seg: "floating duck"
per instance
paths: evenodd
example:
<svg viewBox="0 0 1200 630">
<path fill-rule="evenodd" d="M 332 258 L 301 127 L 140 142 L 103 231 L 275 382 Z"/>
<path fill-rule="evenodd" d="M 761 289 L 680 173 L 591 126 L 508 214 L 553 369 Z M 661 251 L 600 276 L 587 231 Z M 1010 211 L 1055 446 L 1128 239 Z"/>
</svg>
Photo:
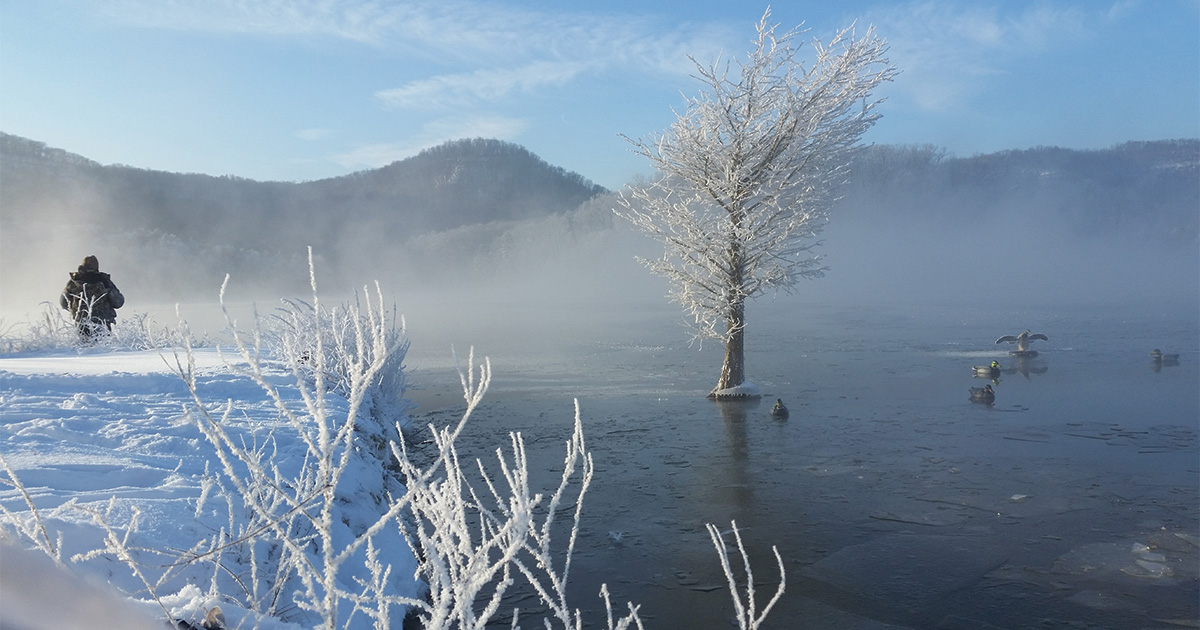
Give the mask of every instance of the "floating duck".
<svg viewBox="0 0 1200 630">
<path fill-rule="evenodd" d="M 1170 364 L 1177 364 L 1179 360 L 1179 354 L 1165 354 L 1161 352 L 1161 350 L 1156 348 L 1149 354 L 1155 363 Z"/>
<path fill-rule="evenodd" d="M 777 419 L 787 419 L 789 415 L 787 407 L 783 404 L 781 399 L 778 399 L 770 411 L 771 416 Z"/>
<path fill-rule="evenodd" d="M 989 404 L 993 403 L 995 399 L 995 394 L 990 384 L 980 388 L 970 388 L 970 397 L 973 402 L 977 402 Z"/>
<path fill-rule="evenodd" d="M 1019 335 L 1005 335 L 996 340 L 996 344 L 1007 342 L 1017 344 L 1017 349 L 1009 353 L 1014 356 L 1021 356 L 1032 357 L 1037 356 L 1037 351 L 1029 349 L 1029 342 L 1036 340 L 1041 340 L 1048 341 L 1048 336 L 1038 333 L 1033 335 L 1028 329 Z"/>
<path fill-rule="evenodd" d="M 994 360 L 987 366 L 974 366 L 973 368 L 976 376 L 981 377 L 995 377 L 999 376 L 1001 370 L 998 362 Z"/>
</svg>

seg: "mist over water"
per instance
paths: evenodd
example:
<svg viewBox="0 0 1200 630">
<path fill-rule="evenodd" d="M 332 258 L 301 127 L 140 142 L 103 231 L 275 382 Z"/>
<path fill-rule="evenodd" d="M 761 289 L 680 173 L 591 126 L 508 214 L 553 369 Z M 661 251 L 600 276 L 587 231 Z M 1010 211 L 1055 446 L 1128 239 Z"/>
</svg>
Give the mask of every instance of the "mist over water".
<svg viewBox="0 0 1200 630">
<path fill-rule="evenodd" d="M 527 323 L 585 337 L 595 314 L 662 300 L 667 285 L 646 273 L 633 257 L 657 258 L 662 249 L 613 215 L 617 195 L 602 193 L 575 209 L 517 208 L 523 177 L 547 176 L 521 148 L 482 141 L 444 147 L 422 160 L 350 178 L 296 185 L 81 167 L 69 156 L 21 170 L 22 160 L 9 160 L 6 169 L 35 183 L 9 188 L 0 228 L 0 316 L 9 324 L 40 315 L 43 303 L 53 308 L 59 292 L 83 255 L 95 254 L 128 298 L 122 315 L 144 311 L 172 323 L 177 302 L 196 328 L 224 327 L 211 312 L 223 279 L 229 274 L 226 303 L 269 310 L 282 298 L 310 298 L 307 246 L 313 248 L 318 289 L 326 304 L 346 300 L 378 281 L 388 301 L 410 317 L 414 335 L 461 331 L 470 326 L 515 331 Z M 795 296 L 763 296 L 750 304 L 751 322 L 757 304 L 778 299 L 810 304 L 908 305 L 996 309 L 1005 306 L 1084 306 L 1146 310 L 1200 309 L 1200 244 L 1197 239 L 1196 141 L 1126 144 L 1100 152 L 1075 152 L 1051 148 L 949 161 L 933 146 L 867 147 L 856 160 L 853 176 L 821 237 L 828 277 L 798 285 Z M 446 198 L 427 202 L 440 210 L 388 206 L 389 193 L 416 205 L 400 185 L 452 185 L 460 167 L 473 176 Z M 491 222 L 484 206 L 453 210 L 449 200 L 467 203 L 500 172 L 513 173 L 496 188 L 507 204 Z M 5 136 L 20 156 L 56 153 L 37 144 Z M 524 190 L 532 203 L 545 203 L 548 189 Z M 324 207 L 344 198 L 361 202 Z"/>
<path fill-rule="evenodd" d="M 598 468 L 573 571 L 575 601 L 595 615 L 594 595 L 605 581 L 617 600 L 638 602 L 650 623 L 698 627 L 729 616 L 729 603 L 703 524 L 737 522 L 745 531 L 760 593 L 770 592 L 776 579 L 770 547 L 776 544 L 785 559 L 790 587 L 767 628 L 1024 627 L 1052 621 L 1145 625 L 1155 619 L 1193 619 L 1197 616 L 1199 469 L 1200 402 L 1194 384 L 1200 380 L 1200 282 L 1195 247 L 1168 247 L 1115 234 L 1079 235 L 1064 226 L 995 217 L 975 226 L 848 213 L 835 216 L 824 234 L 828 277 L 802 284 L 794 295 L 762 296 L 748 306 L 747 373 L 765 394 L 762 402 L 727 408 L 703 399 L 720 374 L 721 344 L 689 345 L 681 311 L 662 297 L 666 287 L 636 267 L 600 256 L 587 273 L 509 282 L 460 301 L 431 302 L 434 317 L 411 316 L 413 399 L 419 403 L 415 425 L 447 423 L 462 406 L 447 349 L 453 343 L 462 359 L 467 343 L 492 359 L 495 380 L 463 452 L 486 458 L 509 430 L 535 442 L 533 460 L 544 485 L 552 482 L 576 397 Z M 971 367 L 994 359 L 1004 366 L 994 407 L 970 403 L 966 391 L 986 382 L 972 377 Z M 994 339 L 1028 329 L 1050 336 L 1036 359 L 1017 361 Z M 1180 365 L 1156 368 L 1147 353 L 1155 347 L 1181 354 Z M 792 418 L 781 424 L 766 414 L 776 396 L 791 406 Z"/>
<path fill-rule="evenodd" d="M 596 461 L 597 479 L 585 501 L 584 526 L 572 570 L 575 602 L 594 615 L 602 614 L 593 597 L 605 581 L 617 600 L 638 603 L 650 624 L 697 628 L 729 616 L 730 604 L 703 524 L 738 522 L 750 547 L 759 593 L 770 591 L 776 580 L 770 547 L 778 546 L 788 569 L 788 592 L 765 628 L 1027 627 L 1045 623 L 1091 623 L 1138 628 L 1154 619 L 1195 619 L 1200 561 L 1195 515 L 1200 488 L 1195 452 L 1200 445 L 1198 322 L 1190 313 L 1065 307 L 966 307 L 803 303 L 799 299 L 756 304 L 747 337 L 747 371 L 765 395 L 762 401 L 723 406 L 704 399 L 720 371 L 721 348 L 688 346 L 671 308 L 651 306 L 609 313 L 605 324 L 573 337 L 546 335 L 522 327 L 482 344 L 496 369 L 493 384 L 459 452 L 491 462 L 496 444 L 511 430 L 529 441 L 535 486 L 553 483 L 577 397 L 585 431 Z M 446 424 L 462 409 L 452 366 L 441 353 L 415 344 L 408 364 L 413 368 L 416 436 L 424 423 Z M 1029 327 L 1050 336 L 1035 359 L 1016 360 L 994 338 Z M 971 403 L 966 390 L 990 381 L 974 378 L 971 367 L 994 359 L 1003 365 L 994 406 Z M 1147 352 L 1158 345 L 1181 350 L 1180 365 L 1156 367 Z M 776 396 L 788 402 L 792 416 L 781 423 L 766 413 Z"/>
<path fill-rule="evenodd" d="M 462 366 L 469 349 L 492 360 L 494 384 L 467 431 L 462 455 L 486 458 L 516 430 L 530 442 L 536 482 L 551 483 L 577 398 L 599 473 L 588 499 L 574 576 L 575 601 L 592 613 L 599 583 L 607 581 L 617 600 L 641 603 L 650 626 L 703 627 L 730 607 L 703 523 L 743 526 L 762 593 L 775 578 L 770 547 L 778 544 L 788 569 L 789 593 L 766 627 L 1029 627 L 1045 620 L 1145 625 L 1156 619 L 1196 619 L 1197 532 L 1200 330 L 1200 251 L 1194 241 L 1170 242 L 1117 226 L 1089 231 L 1047 207 L 999 200 L 984 213 L 960 208 L 881 208 L 849 195 L 821 236 L 828 275 L 799 285 L 794 295 L 763 295 L 748 303 L 747 374 L 765 395 L 760 403 L 718 406 L 704 398 L 719 376 L 722 349 L 718 343 L 690 344 L 683 313 L 633 257 L 658 257 L 661 249 L 619 221 L 587 231 L 554 217 L 481 230 L 467 229 L 407 243 L 356 225 L 359 241 L 314 243 L 318 292 L 324 305 L 342 304 L 378 280 L 385 299 L 407 323 L 415 429 L 454 420 L 462 405 L 452 348 Z M 159 324 L 174 325 L 176 306 L 193 331 L 217 334 L 226 327 L 217 304 L 220 278 L 194 272 L 203 253 L 165 235 L 150 241 L 90 239 L 66 228 L 45 234 L 0 229 L 0 298 L 5 326 L 37 316 L 43 302 L 56 310 L 58 293 L 84 254 L 95 254 L 128 298 L 119 318 L 147 312 Z M 304 243 L 297 241 L 294 256 L 232 259 L 226 300 L 241 329 L 251 327 L 253 310 L 268 316 L 282 298 L 311 300 Z M 970 403 L 967 388 L 984 384 L 969 369 L 996 359 L 1004 366 L 994 407 Z M 1028 329 L 1048 335 L 1036 360 L 1017 361 L 994 339 Z M 765 413 L 775 397 L 785 399 L 793 415 L 781 424 Z M 1181 355 L 1179 365 L 1156 368 L 1148 354 L 1154 348 Z M 1164 561 L 1130 551 L 1151 545 Z M 204 269 L 222 269 L 220 257 L 204 259 Z"/>
<path fill-rule="evenodd" d="M 815 293 L 866 302 L 956 305 L 971 307 L 1089 305 L 1100 308 L 1145 306 L 1149 311 L 1197 306 L 1197 288 L 1200 284 L 1200 250 L 1195 243 L 1167 244 L 1132 233 L 1108 232 L 1082 235 L 1054 220 L 1053 213 L 1032 211 L 991 216 L 969 222 L 937 221 L 921 217 L 867 214 L 856 208 L 833 218 L 826 232 L 827 246 L 823 248 L 831 268 L 829 277 L 813 288 Z"/>
<path fill-rule="evenodd" d="M 829 269 L 825 278 L 801 282 L 794 295 L 765 295 L 749 302 L 750 325 L 761 303 L 794 303 L 799 313 L 812 304 L 856 304 L 866 308 L 903 305 L 907 308 L 960 306 L 962 310 L 1062 306 L 1116 309 L 1133 313 L 1200 312 L 1200 258 L 1195 247 L 1167 247 L 1110 236 L 1080 237 L 1024 225 L 941 226 L 893 220 L 860 221 L 851 213 L 834 217 L 824 234 L 821 252 Z M 319 250 L 316 270 L 319 294 L 327 304 L 341 303 L 378 280 L 386 298 L 407 320 L 415 340 L 424 335 L 464 336 L 473 327 L 515 334 L 525 328 L 584 338 L 604 313 L 665 303 L 666 282 L 649 275 L 633 256 L 656 257 L 655 245 L 621 227 L 600 234 L 575 250 L 546 252 L 532 246 L 517 260 L 498 261 L 493 268 L 445 274 L 445 280 L 433 283 L 408 276 L 385 258 L 360 269 L 322 268 Z M 129 300 L 119 316 L 145 312 L 162 324 L 174 323 L 176 302 L 194 329 L 215 331 L 224 328 L 218 309 L 219 281 L 190 278 L 187 265 L 158 260 L 138 262 L 105 247 L 55 243 L 35 251 L 6 243 L 2 319 L 10 325 L 39 315 L 46 304 L 57 310 L 58 293 L 85 253 L 95 253 Z M 302 252 L 289 267 L 265 269 L 258 275 L 231 275 L 225 297 L 235 312 L 249 313 L 250 302 L 269 313 L 281 298 L 312 299 Z M 170 274 L 185 295 L 171 301 L 151 274 Z"/>
</svg>

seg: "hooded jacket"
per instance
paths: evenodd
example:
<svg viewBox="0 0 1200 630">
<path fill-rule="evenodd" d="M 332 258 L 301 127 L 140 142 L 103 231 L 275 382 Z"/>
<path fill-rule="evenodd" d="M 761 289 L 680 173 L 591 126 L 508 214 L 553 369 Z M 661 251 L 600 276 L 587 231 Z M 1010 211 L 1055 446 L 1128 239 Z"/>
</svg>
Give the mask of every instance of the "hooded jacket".
<svg viewBox="0 0 1200 630">
<path fill-rule="evenodd" d="M 116 309 L 121 308 L 125 301 L 123 295 L 112 281 L 108 273 L 101 272 L 89 263 L 95 258 L 90 257 L 77 271 L 70 274 L 70 278 L 60 297 L 59 303 L 62 308 L 70 311 L 74 320 L 78 322 L 85 318 L 111 325 L 116 319 Z"/>
</svg>

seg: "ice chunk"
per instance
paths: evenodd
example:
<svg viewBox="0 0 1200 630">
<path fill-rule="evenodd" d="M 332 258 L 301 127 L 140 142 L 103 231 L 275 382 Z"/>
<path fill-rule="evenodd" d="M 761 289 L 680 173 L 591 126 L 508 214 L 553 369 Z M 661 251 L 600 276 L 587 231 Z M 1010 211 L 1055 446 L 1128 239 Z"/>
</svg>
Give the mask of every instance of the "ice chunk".
<svg viewBox="0 0 1200 630">
<path fill-rule="evenodd" d="M 848 546 L 802 569 L 802 574 L 809 578 L 840 589 L 864 600 L 897 606 L 910 613 L 936 604 L 940 599 L 985 575 L 1003 563 L 1009 552 L 1002 541 L 985 537 L 899 534 L 881 536 L 864 543 Z M 920 575 L 923 579 L 911 579 Z"/>
<path fill-rule="evenodd" d="M 1170 576 L 1174 574 L 1170 567 L 1160 562 L 1153 562 L 1145 560 L 1137 560 L 1136 563 L 1149 572 L 1151 576 L 1157 578 Z"/>
</svg>

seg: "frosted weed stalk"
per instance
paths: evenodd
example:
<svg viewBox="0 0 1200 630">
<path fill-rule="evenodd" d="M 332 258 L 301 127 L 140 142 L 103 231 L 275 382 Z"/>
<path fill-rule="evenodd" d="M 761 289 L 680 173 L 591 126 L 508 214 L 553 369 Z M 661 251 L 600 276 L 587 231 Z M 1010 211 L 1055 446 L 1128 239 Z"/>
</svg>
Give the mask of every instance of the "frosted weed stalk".
<svg viewBox="0 0 1200 630">
<path fill-rule="evenodd" d="M 735 521 L 731 521 L 731 529 L 728 533 L 732 533 L 735 539 L 737 548 L 743 561 L 743 569 L 746 576 L 745 596 L 744 600 L 739 590 L 736 577 L 729 561 L 728 549 L 721 531 L 713 524 L 705 524 L 711 539 L 718 553 L 734 606 L 737 621 L 740 630 L 758 630 L 770 611 L 783 595 L 786 583 L 786 574 L 783 562 L 776 547 L 772 547 L 780 573 L 780 582 L 773 597 L 763 608 L 761 614 L 757 612 L 753 574 L 751 569 L 749 556 L 745 549 L 740 531 Z"/>
<path fill-rule="evenodd" d="M 399 370 L 407 342 L 390 327 L 377 291 L 347 306 L 325 310 L 315 294 L 311 304 L 293 302 L 275 320 L 277 331 L 240 333 L 226 313 L 237 349 L 237 360 L 226 365 L 259 384 L 285 423 L 274 431 L 294 431 L 304 448 L 303 465 L 289 476 L 267 444 L 275 444 L 271 436 L 250 440 L 234 437 L 236 414 L 233 404 L 205 405 L 198 388 L 192 351 L 186 346 L 175 355 L 175 367 L 193 395 L 192 418 L 216 451 L 221 474 L 205 487 L 241 497 L 249 521 L 201 550 L 187 555 L 185 562 L 210 562 L 225 549 L 246 545 L 256 557 L 277 557 L 273 579 L 295 582 L 292 605 L 313 615 L 305 621 L 323 628 L 391 626 L 395 607 L 412 608 L 426 629 L 481 628 L 497 613 L 502 597 L 518 572 L 528 577 L 565 628 L 582 626 L 564 602 L 569 555 L 559 577 L 550 558 L 549 529 L 559 504 L 582 469 L 582 493 L 591 478 L 591 460 L 583 450 L 582 430 L 577 413 L 574 439 L 568 444 L 567 470 L 548 504 L 530 490 L 523 440 L 519 434 L 510 435 L 511 454 L 497 450 L 501 476 L 494 478 L 477 462 L 485 491 L 478 491 L 468 480 L 454 444 L 488 388 L 492 372 L 486 359 L 476 370 L 473 353 L 461 378 L 467 408 L 458 424 L 433 430 L 438 456 L 426 469 L 410 463 L 400 432 L 401 417 L 388 437 L 391 454 L 407 487 L 389 486 L 381 462 L 373 458 L 376 432 L 359 430 L 372 424 L 370 411 L 403 391 L 403 376 L 384 376 L 387 370 Z M 368 520 L 346 506 L 362 499 L 364 468 L 375 475 L 376 518 Z M 266 357 L 275 353 L 300 395 L 300 404 L 286 398 Z M 404 581 L 420 578 L 429 589 L 426 600 L 402 595 Z M 278 605 L 250 598 L 244 605 L 257 612 L 273 615 Z M 277 583 L 270 588 L 243 586 L 244 593 L 281 592 Z M 330 395 L 345 399 L 346 406 L 336 405 Z M 578 507 L 571 545 L 578 531 Z M 545 508 L 540 525 L 534 513 Z"/>
<path fill-rule="evenodd" d="M 580 629 L 584 625 L 578 610 L 570 608 L 566 595 L 568 571 L 579 527 L 583 498 L 592 479 L 594 468 L 590 454 L 586 451 L 577 401 L 573 434 L 567 442 L 563 472 L 558 486 L 550 497 L 530 491 L 528 464 L 523 437 L 518 433 L 510 433 L 509 453 L 495 449 L 500 476 L 490 474 L 480 459 L 475 461 L 483 488 L 477 489 L 466 477 L 454 442 L 487 391 L 491 376 L 490 363 L 485 359 L 476 372 L 472 352 L 465 373 L 459 371 L 467 407 L 458 425 L 431 429 L 438 459 L 424 471 L 410 462 L 404 443 L 392 447 L 409 489 L 411 507 L 403 529 L 405 537 L 422 558 L 418 572 L 429 587 L 427 599 L 416 608 L 424 628 L 483 628 L 499 611 L 502 598 L 514 581 L 514 572 L 526 578 L 558 626 L 548 618 L 542 619 L 545 628 Z M 575 500 L 574 520 L 560 570 L 556 568 L 550 531 L 561 502 L 571 495 Z M 623 630 L 635 623 L 641 628 L 636 607 L 629 605 L 629 615 L 614 621 L 606 587 L 600 591 L 609 612 L 606 627 L 610 630 Z M 512 628 L 518 628 L 519 610 L 513 610 Z"/>
<path fill-rule="evenodd" d="M 49 302 L 43 302 L 40 314 L 36 317 L 20 323 L 5 323 L 0 320 L 0 353 L 15 353 L 65 349 L 88 350 L 144 350 L 158 348 L 167 348 L 178 343 L 177 337 L 183 332 L 157 324 L 147 313 L 135 313 L 117 318 L 111 331 L 101 329 L 92 340 L 86 343 L 81 340 L 76 324 L 63 309 Z M 188 340 L 194 347 L 210 346 L 212 341 L 205 338 Z"/>
<path fill-rule="evenodd" d="M 5 458 L 0 454 L 0 465 L 8 476 L 8 480 L 0 479 L 0 484 L 12 487 L 20 494 L 29 510 L 29 519 L 21 518 L 7 507 L 0 503 L 0 514 L 4 515 L 4 520 L 14 528 L 18 538 L 23 537 L 31 542 L 59 565 L 63 565 L 61 554 L 63 543 L 62 532 L 57 532 L 55 539 L 51 537 L 41 513 L 36 506 L 31 496 Z M 0 539 L 12 536 L 6 528 L 0 526 Z"/>
<path fill-rule="evenodd" d="M 223 285 L 220 305 L 232 332 L 237 360 L 226 362 L 230 369 L 254 381 L 273 404 L 283 424 L 275 430 L 293 432 L 303 452 L 279 456 L 269 435 L 251 445 L 234 436 L 236 412 L 232 402 L 215 407 L 204 402 L 198 389 L 192 348 L 188 345 L 175 353 L 175 367 L 193 396 L 192 418 L 216 452 L 222 484 L 241 499 L 249 519 L 228 541 L 191 556 L 188 561 L 208 561 L 229 546 L 248 546 L 254 558 L 273 558 L 273 567 L 250 578 L 274 582 L 261 589 L 256 583 L 250 592 L 272 594 L 267 601 L 245 601 L 246 608 L 268 615 L 277 613 L 282 583 L 294 583 L 292 605 L 313 615 L 307 622 L 323 628 L 352 627 L 355 616 L 363 615 L 377 628 L 388 628 L 391 606 L 416 604 L 411 598 L 396 596 L 390 566 L 381 562 L 377 542 L 406 503 L 391 497 L 379 458 L 363 455 L 364 431 L 373 438 L 367 453 L 376 454 L 383 436 L 378 424 L 367 422 L 370 410 L 383 403 L 378 388 L 383 370 L 398 369 L 408 342 L 390 326 L 377 290 L 378 304 L 372 302 L 369 292 L 362 302 L 325 312 L 317 296 L 310 249 L 310 274 L 314 296 L 308 315 L 293 307 L 287 326 L 269 338 L 275 341 L 274 353 L 290 375 L 300 400 L 287 399 L 278 369 L 270 366 L 261 325 L 246 334 L 238 331 L 225 305 Z M 375 514 L 356 508 L 364 492 L 374 499 Z M 345 398 L 344 406 L 331 397 Z"/>
<path fill-rule="evenodd" d="M 499 474 L 489 473 L 481 460 L 475 462 L 481 484 L 471 485 L 454 443 L 488 390 L 492 372 L 486 359 L 476 367 L 473 352 L 460 375 L 467 409 L 455 425 L 432 429 L 437 458 L 423 469 L 411 463 L 399 430 L 406 417 L 394 417 L 386 442 L 407 489 L 387 473 L 376 451 L 383 434 L 378 405 L 407 410 L 406 403 L 388 400 L 403 393 L 403 375 L 386 375 L 387 370 L 401 371 L 407 340 L 388 322 L 378 289 L 352 304 L 325 312 L 315 292 L 311 306 L 294 302 L 281 319 L 284 331 L 240 333 L 225 307 L 223 286 L 220 301 L 237 350 L 226 367 L 257 384 L 278 414 L 275 428 L 245 428 L 245 416 L 232 400 L 217 405 L 203 400 L 191 337 L 184 323 L 174 335 L 173 368 L 191 393 L 188 414 L 214 450 L 214 467 L 205 469 L 194 516 L 200 517 L 209 501 L 221 502 L 227 521 L 214 527 L 214 535 L 185 550 L 156 550 L 137 545 L 139 508 L 135 505 L 124 531 L 112 525 L 113 503 L 105 511 L 78 505 L 104 533 L 102 548 L 70 557 L 76 563 L 107 555 L 129 566 L 145 593 L 161 604 L 169 619 L 183 613 L 167 609 L 162 595 L 197 581 L 191 566 L 211 566 L 208 598 L 236 605 L 252 613 L 233 623 L 247 628 L 270 616 L 326 630 L 399 627 L 402 614 L 411 610 L 426 630 L 482 628 L 498 614 L 504 594 L 518 578 L 527 580 L 549 612 L 542 627 L 582 630 L 583 619 L 566 598 L 572 556 L 580 525 L 583 501 L 595 469 L 585 445 L 578 402 L 559 484 L 550 495 L 531 491 L 523 436 L 510 433 L 508 449 L 496 449 Z M 54 541 L 35 505 L 11 469 L 10 484 L 24 496 L 33 518 L 4 509 L 8 524 L 61 564 L 62 540 Z M 609 630 L 644 627 L 632 603 L 626 616 L 615 619 L 607 588 L 601 587 Z M 754 613 L 752 577 L 748 585 L 749 613 L 745 615 L 733 577 L 729 587 L 744 628 L 757 628 L 775 600 L 759 616 Z M 566 549 L 556 553 L 550 535 L 560 510 L 574 502 Z M 731 576 L 724 547 L 718 546 L 727 575 Z M 372 510 L 362 510 L 366 495 L 373 497 Z M 428 589 L 423 598 L 413 582 L 417 579 Z M 511 628 L 518 628 L 518 611 L 513 610 Z"/>
</svg>

